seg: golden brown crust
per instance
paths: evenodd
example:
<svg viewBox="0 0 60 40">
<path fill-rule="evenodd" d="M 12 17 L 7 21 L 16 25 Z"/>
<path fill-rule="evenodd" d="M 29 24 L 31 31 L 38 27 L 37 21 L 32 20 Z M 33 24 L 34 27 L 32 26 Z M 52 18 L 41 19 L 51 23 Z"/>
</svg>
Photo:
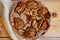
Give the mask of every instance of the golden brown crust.
<svg viewBox="0 0 60 40">
<path fill-rule="evenodd" d="M 16 18 L 15 16 L 14 21 L 14 28 L 18 30 L 22 30 L 24 28 L 24 24 L 22 20 L 20 18 Z"/>
</svg>

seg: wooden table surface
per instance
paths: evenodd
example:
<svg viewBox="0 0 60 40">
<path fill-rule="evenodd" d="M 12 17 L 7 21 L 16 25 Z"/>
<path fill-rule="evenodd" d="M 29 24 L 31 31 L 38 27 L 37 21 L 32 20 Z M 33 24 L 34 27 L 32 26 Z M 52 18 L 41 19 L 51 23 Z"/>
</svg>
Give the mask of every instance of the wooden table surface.
<svg viewBox="0 0 60 40">
<path fill-rule="evenodd" d="M 4 28 L 4 25 L 0 26 L 0 40 L 12 40 L 9 35 L 5 28 Z M 47 2 L 47 4 L 46 4 L 46 2 L 45 3 L 46 5 L 48 5 L 48 6 L 52 4 L 50 4 Z M 17 2 L 13 0 L 14 1 L 13 3 L 15 4 Z M 57 3 L 59 7 L 60 2 L 59 3 Z M 1 15 L 1 12 L 0 12 Z M 2 8 L 0 7 L 0 8 Z M 0 10 L 1 11 L 1 10 Z"/>
<path fill-rule="evenodd" d="M 1 26 L 1 20 L 2 19 L 0 15 L 0 40 L 12 40 L 10 37 L 8 33 L 4 27 L 3 23 L 3 21 Z"/>
</svg>

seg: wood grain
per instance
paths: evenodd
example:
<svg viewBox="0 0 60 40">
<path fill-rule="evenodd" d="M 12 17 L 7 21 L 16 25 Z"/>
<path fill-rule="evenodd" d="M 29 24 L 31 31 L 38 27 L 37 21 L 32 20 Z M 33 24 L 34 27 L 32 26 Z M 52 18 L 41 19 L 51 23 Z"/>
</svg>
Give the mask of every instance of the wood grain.
<svg viewBox="0 0 60 40">
<path fill-rule="evenodd" d="M 52 11 L 57 12 L 59 14 L 60 13 L 60 2 L 56 2 L 56 4 L 52 2 L 45 2 L 43 4 L 48 7 L 49 10 L 51 10 L 51 13 Z M 1 34 L 0 34 L 0 40 L 12 40 L 9 35 L 5 28 L 4 28 L 4 26 L 0 27 L 0 32 Z M 57 29 L 56 29 L 56 26 L 54 26 L 50 28 L 49 31 L 44 36 L 50 37 L 50 35 L 53 37 L 52 35 L 54 35 L 54 34 L 58 34 Z M 57 20 L 54 19 L 54 22 L 57 21 L 57 24 L 59 24 L 60 22 L 59 22 L 60 20 L 57 19 Z M 13 0 L 13 2 L 14 4 L 17 3 L 17 0 Z M 60 38 L 57 38 L 57 40 L 59 39 L 60 40 Z M 0 12 L 0 14 L 3 14 Z M 50 38 L 49 40 L 52 39 Z M 57 9 L 56 7 L 58 7 Z M 54 10 L 53 8 L 55 8 Z M 48 33 L 51 32 L 51 33 Z M 59 17 L 60 15 L 58 17 Z M 53 33 L 53 32 L 55 32 Z M 53 40 L 55 39 L 55 38 Z M 1 7 L 0 7 L 1 8 Z M 52 10 L 51 9 L 52 9 Z M 60 33 L 59 33 L 60 34 Z M 47 35 L 48 34 L 48 35 Z M 43 39 L 44 40 L 44 39 Z M 47 40 L 47 39 L 46 40 Z"/>
<path fill-rule="evenodd" d="M 0 40 L 12 40 L 9 35 L 7 31 L 6 30 L 3 25 L 0 27 Z"/>
<path fill-rule="evenodd" d="M 0 40 L 13 40 L 10 38 L 0 38 Z"/>
</svg>

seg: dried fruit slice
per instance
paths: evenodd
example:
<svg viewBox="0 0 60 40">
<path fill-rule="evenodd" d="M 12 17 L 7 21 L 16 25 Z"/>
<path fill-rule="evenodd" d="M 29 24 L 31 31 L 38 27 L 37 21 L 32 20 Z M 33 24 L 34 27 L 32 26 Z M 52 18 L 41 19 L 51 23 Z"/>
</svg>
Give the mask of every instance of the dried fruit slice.
<svg viewBox="0 0 60 40">
<path fill-rule="evenodd" d="M 24 35 L 26 37 L 30 38 L 35 36 L 36 32 L 36 30 L 34 28 L 30 27 L 28 27 L 25 32 Z"/>
<path fill-rule="evenodd" d="M 40 8 L 37 12 L 38 16 L 41 16 L 39 17 L 44 18 L 48 19 L 52 16 L 51 15 L 47 8 L 45 7 Z"/>
<path fill-rule="evenodd" d="M 22 30 L 24 28 L 24 24 L 22 20 L 20 18 L 16 18 L 15 16 L 14 21 L 14 25 L 15 29 L 20 30 Z"/>
<path fill-rule="evenodd" d="M 14 10 L 14 12 L 19 13 L 17 14 L 21 14 L 24 10 L 26 6 L 25 2 L 20 1 L 16 6 Z"/>
</svg>

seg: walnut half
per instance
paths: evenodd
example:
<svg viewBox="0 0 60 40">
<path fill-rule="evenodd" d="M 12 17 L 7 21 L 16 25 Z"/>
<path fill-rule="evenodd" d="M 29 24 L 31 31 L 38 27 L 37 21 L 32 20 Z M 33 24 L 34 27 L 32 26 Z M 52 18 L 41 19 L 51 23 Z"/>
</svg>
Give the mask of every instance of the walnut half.
<svg viewBox="0 0 60 40">
<path fill-rule="evenodd" d="M 48 19 L 52 16 L 51 15 L 47 8 L 45 7 L 41 7 L 40 10 L 39 8 L 37 12 L 38 16 L 39 16 L 44 19 Z"/>
<path fill-rule="evenodd" d="M 14 10 L 14 12 L 15 12 L 19 14 L 21 14 L 24 10 L 26 6 L 26 3 L 21 1 L 16 5 L 16 6 Z"/>
<path fill-rule="evenodd" d="M 16 17 L 14 19 L 14 28 L 18 30 L 22 30 L 24 28 L 24 24 L 22 20 L 20 18 Z"/>
<path fill-rule="evenodd" d="M 45 20 L 39 20 L 41 21 L 37 21 L 39 22 L 37 27 L 38 27 L 39 30 L 47 30 L 47 29 L 49 26 L 48 22 Z"/>
<path fill-rule="evenodd" d="M 27 8 L 31 9 L 35 9 L 38 8 L 38 2 L 34 1 L 27 1 Z"/>
<path fill-rule="evenodd" d="M 36 30 L 34 28 L 30 27 L 28 27 L 25 31 L 24 36 L 30 38 L 34 36 L 35 36 L 36 32 Z"/>
</svg>

